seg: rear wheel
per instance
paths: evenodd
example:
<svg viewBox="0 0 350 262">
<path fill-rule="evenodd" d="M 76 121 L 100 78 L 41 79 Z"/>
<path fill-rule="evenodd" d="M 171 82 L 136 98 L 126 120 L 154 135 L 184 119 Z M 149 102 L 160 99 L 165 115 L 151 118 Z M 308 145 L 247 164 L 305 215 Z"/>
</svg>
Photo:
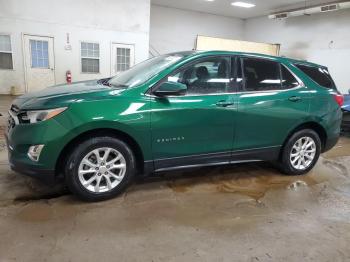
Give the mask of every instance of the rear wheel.
<svg viewBox="0 0 350 262">
<path fill-rule="evenodd" d="M 134 176 L 136 169 L 135 157 L 127 144 L 115 138 L 109 137 L 97 137 L 89 140 L 85 141 L 76 147 L 69 156 L 66 166 L 66 181 L 69 188 L 72 192 L 80 198 L 87 201 L 96 201 L 108 199 L 117 195 L 123 191 L 131 181 Z"/>
<path fill-rule="evenodd" d="M 317 161 L 319 157 L 321 150 L 321 141 L 317 133 L 310 129 L 306 129 L 298 131 L 292 135 L 286 143 L 283 148 L 280 164 L 280 168 L 285 174 L 290 175 L 300 175 L 304 174 L 308 172 L 313 168 Z"/>
</svg>

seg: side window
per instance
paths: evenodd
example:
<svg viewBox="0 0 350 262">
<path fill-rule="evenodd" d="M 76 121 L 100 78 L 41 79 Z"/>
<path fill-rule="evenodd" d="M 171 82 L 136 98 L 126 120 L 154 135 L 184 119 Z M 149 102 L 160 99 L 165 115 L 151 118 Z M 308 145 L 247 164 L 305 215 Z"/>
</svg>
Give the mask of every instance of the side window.
<svg viewBox="0 0 350 262">
<path fill-rule="evenodd" d="M 0 35 L 0 69 L 13 69 L 12 53 L 11 44 L 11 39 L 9 35 Z"/>
<path fill-rule="evenodd" d="M 299 86 L 299 82 L 298 81 L 293 75 L 285 66 L 281 65 L 281 69 L 282 83 L 283 89 L 290 89 Z"/>
<path fill-rule="evenodd" d="M 211 58 L 204 59 L 199 62 L 189 66 L 172 75 L 168 76 L 168 81 L 184 83 L 187 87 L 186 95 L 199 94 L 207 94 L 222 93 L 229 92 L 230 78 L 230 67 L 229 63 L 230 59 L 225 57 L 217 57 Z"/>
<path fill-rule="evenodd" d="M 318 84 L 324 87 L 331 89 L 335 89 L 335 86 L 333 81 L 329 74 L 327 69 L 325 68 L 321 68 L 310 66 L 298 64 L 295 64 L 296 68 L 297 67 L 307 75 L 314 81 Z"/>
<path fill-rule="evenodd" d="M 280 73 L 280 67 L 279 63 L 272 61 L 262 59 L 258 59 L 244 58 L 243 61 L 243 69 L 245 80 L 245 89 L 248 91 L 261 91 L 281 89 L 282 88 L 281 84 Z"/>
</svg>

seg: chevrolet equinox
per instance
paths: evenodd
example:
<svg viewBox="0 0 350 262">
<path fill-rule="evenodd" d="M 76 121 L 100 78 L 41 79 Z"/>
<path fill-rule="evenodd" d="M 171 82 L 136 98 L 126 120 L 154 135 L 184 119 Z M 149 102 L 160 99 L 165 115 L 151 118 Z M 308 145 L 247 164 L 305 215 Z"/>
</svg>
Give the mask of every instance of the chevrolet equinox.
<svg viewBox="0 0 350 262">
<path fill-rule="evenodd" d="M 8 127 L 5 134 L 11 168 L 18 172 L 51 181 L 61 177 L 72 192 L 84 200 L 93 201 L 108 199 L 123 191 L 136 175 L 144 175 L 176 169 L 254 161 L 273 161 L 286 175 L 303 175 L 313 168 L 321 153 L 335 146 L 339 136 L 342 115 L 341 108 L 343 97 L 338 91 L 326 67 L 309 62 L 256 54 L 220 51 L 198 52 L 192 51 L 167 54 L 149 59 L 111 78 L 54 86 L 35 93 L 25 94 L 14 101 L 9 111 Z"/>
</svg>

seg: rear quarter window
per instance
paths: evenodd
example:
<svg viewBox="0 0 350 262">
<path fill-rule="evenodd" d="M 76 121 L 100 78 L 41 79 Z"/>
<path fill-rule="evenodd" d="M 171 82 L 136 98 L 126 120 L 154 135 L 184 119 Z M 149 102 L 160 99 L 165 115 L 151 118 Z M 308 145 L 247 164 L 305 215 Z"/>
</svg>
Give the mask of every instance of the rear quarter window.
<svg viewBox="0 0 350 262">
<path fill-rule="evenodd" d="M 315 82 L 321 86 L 322 86 L 329 89 L 336 89 L 335 85 L 326 67 L 317 67 L 299 64 L 295 64 L 295 66 L 305 73 L 308 76 Z"/>
</svg>

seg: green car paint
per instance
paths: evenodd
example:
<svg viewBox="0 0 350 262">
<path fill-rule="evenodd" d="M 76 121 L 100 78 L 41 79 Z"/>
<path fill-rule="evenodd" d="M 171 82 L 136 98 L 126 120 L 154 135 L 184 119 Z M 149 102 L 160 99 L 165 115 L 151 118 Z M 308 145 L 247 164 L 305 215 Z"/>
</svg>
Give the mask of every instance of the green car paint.
<svg viewBox="0 0 350 262">
<path fill-rule="evenodd" d="M 317 65 L 286 58 L 244 53 L 217 51 L 178 53 L 180 58 L 149 77 L 143 82 L 127 88 L 104 85 L 99 81 L 88 81 L 50 87 L 36 93 L 23 95 L 15 100 L 12 106 L 18 114 L 22 112 L 66 107 L 67 109 L 58 115 L 45 121 L 34 123 L 21 123 L 10 126 L 5 134 L 9 150 L 9 161 L 13 169 L 30 175 L 43 174 L 48 176 L 57 175 L 60 163 L 70 146 L 74 146 L 81 137 L 88 138 L 100 130 L 113 132 L 130 143 L 145 173 L 181 166 L 196 164 L 228 162 L 251 160 L 271 160 L 278 157 L 279 151 L 290 134 L 301 125 L 314 126 L 321 134 L 323 141 L 323 151 L 327 150 L 335 144 L 340 134 L 341 110 L 332 96 L 337 91 L 321 87 L 295 66 L 295 62 L 320 67 Z M 231 60 L 246 57 L 271 60 L 283 64 L 304 84 L 296 88 L 274 91 L 248 92 L 243 89 L 226 93 L 161 97 L 155 96 L 152 92 L 169 74 L 198 59 L 221 56 Z M 33 145 L 44 145 L 38 161 L 34 161 L 28 157 L 28 148 Z M 290 101 L 291 97 L 299 97 L 300 101 Z"/>
</svg>

